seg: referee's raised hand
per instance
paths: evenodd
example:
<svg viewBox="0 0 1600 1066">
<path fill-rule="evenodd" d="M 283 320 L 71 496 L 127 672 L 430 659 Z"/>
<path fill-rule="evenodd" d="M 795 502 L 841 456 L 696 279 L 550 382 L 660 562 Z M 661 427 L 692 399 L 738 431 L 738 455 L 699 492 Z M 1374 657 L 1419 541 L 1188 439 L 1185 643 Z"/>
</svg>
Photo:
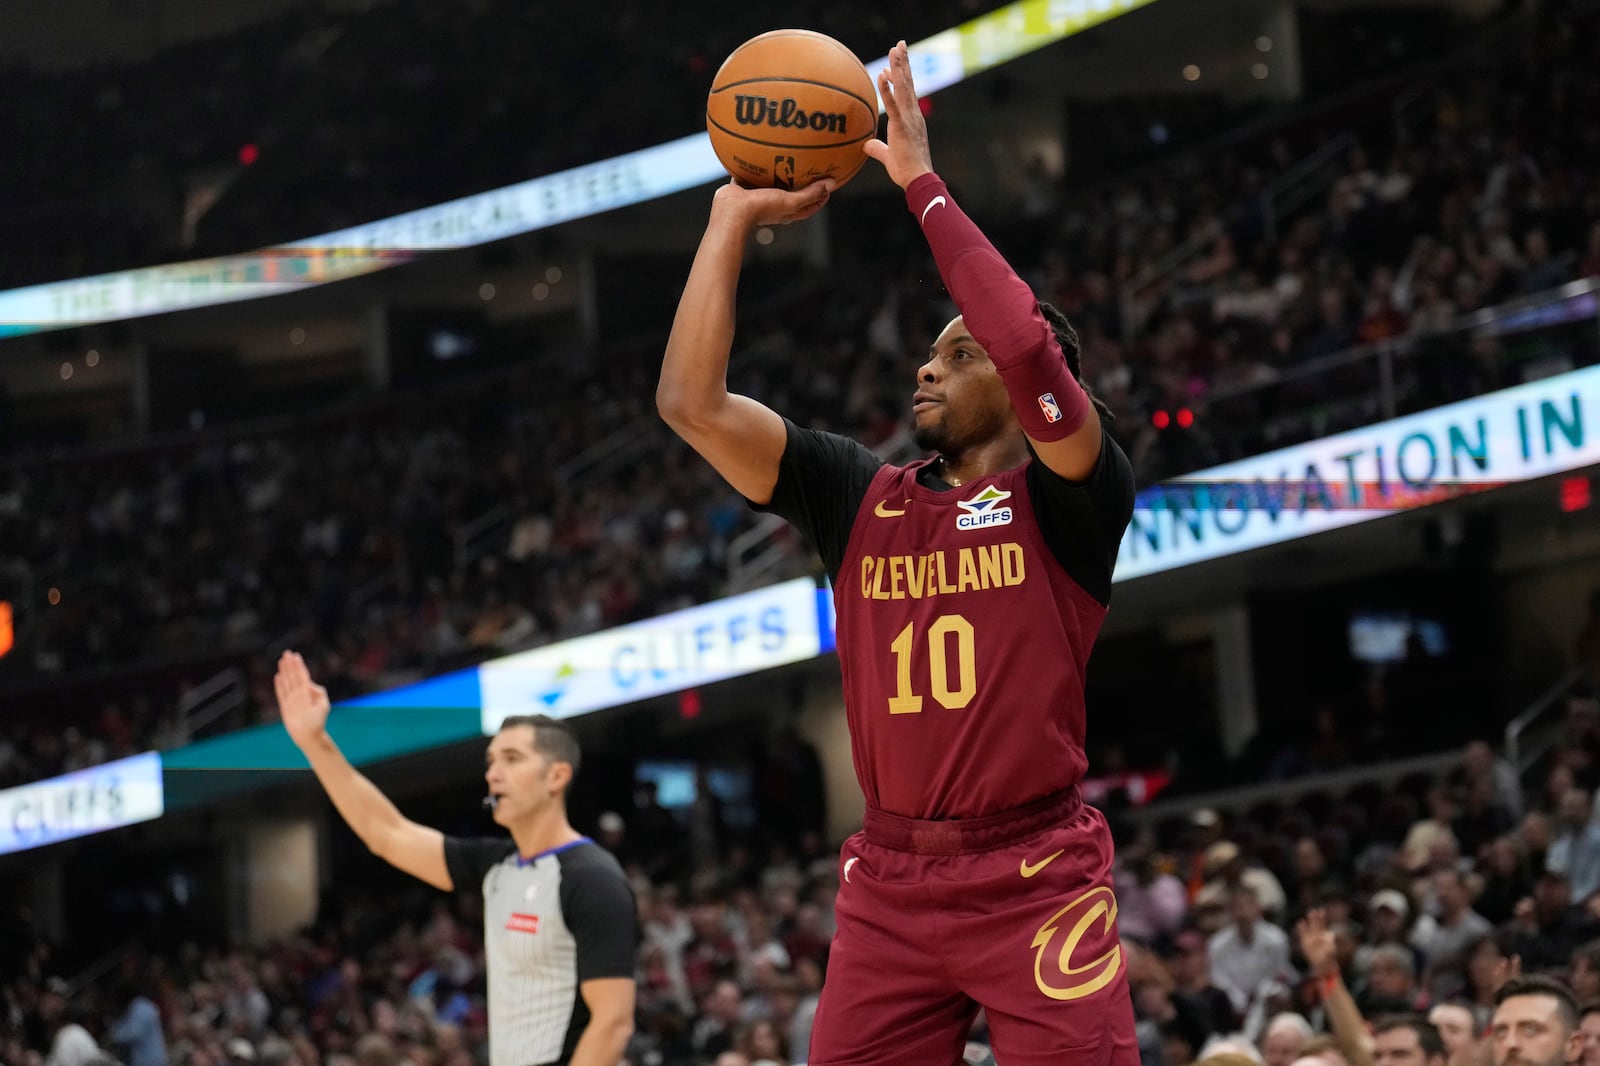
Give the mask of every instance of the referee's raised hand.
<svg viewBox="0 0 1600 1066">
<path fill-rule="evenodd" d="M 324 733 L 330 709 L 330 701 L 326 688 L 312 681 L 309 671 L 301 655 L 292 651 L 285 651 L 280 658 L 274 681 L 274 686 L 283 723 L 291 738 L 297 745 L 303 747 Z"/>
</svg>

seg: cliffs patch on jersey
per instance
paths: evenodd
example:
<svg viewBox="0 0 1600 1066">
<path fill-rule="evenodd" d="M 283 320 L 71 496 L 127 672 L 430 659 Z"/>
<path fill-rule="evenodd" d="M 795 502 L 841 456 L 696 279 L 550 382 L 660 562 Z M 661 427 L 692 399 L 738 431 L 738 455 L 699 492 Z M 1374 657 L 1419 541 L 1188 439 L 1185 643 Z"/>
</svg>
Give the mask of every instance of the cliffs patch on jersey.
<svg viewBox="0 0 1600 1066">
<path fill-rule="evenodd" d="M 956 528 L 963 530 L 973 530 L 1008 524 L 1013 520 L 1012 508 L 999 506 L 1012 496 L 1011 492 L 988 485 L 970 500 L 956 502 L 963 511 L 956 519 Z"/>
</svg>

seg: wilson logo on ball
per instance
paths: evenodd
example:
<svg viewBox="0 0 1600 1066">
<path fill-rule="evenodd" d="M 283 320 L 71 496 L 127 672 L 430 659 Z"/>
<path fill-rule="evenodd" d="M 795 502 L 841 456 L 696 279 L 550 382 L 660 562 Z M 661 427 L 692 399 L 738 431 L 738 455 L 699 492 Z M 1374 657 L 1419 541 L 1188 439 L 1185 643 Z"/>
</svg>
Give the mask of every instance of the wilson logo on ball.
<svg viewBox="0 0 1600 1066">
<path fill-rule="evenodd" d="M 774 101 L 764 96 L 748 95 L 735 95 L 735 120 L 739 125 L 754 126 L 764 125 L 775 128 L 802 129 L 843 134 L 847 129 L 847 116 L 841 113 L 816 110 L 808 112 L 800 107 L 797 101 L 791 98 Z"/>
</svg>

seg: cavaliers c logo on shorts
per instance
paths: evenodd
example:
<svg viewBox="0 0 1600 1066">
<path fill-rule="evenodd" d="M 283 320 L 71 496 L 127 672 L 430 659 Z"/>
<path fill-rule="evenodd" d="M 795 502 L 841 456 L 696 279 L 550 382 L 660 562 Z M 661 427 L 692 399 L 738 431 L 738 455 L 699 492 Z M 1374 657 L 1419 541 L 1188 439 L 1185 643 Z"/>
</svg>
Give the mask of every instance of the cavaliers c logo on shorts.
<svg viewBox="0 0 1600 1066">
<path fill-rule="evenodd" d="M 1061 1001 L 1071 1001 L 1091 996 L 1105 987 L 1115 978 L 1122 960 L 1121 949 L 1116 933 L 1117 904 L 1110 887 L 1098 886 L 1077 897 L 1058 911 L 1039 928 L 1032 941 L 1035 957 L 1034 970 L 1037 987 L 1045 996 Z M 1110 947 L 1098 954 L 1094 952 L 1109 941 Z M 1059 949 L 1051 951 L 1059 941 Z"/>
</svg>

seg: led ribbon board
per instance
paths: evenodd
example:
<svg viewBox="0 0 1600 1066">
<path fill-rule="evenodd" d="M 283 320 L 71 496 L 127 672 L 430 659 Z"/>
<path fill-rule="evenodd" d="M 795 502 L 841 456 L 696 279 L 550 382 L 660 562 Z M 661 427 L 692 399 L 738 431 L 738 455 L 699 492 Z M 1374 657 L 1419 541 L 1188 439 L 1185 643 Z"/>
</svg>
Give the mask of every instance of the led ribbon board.
<svg viewBox="0 0 1600 1066">
<path fill-rule="evenodd" d="M 484 663 L 478 669 L 483 733 L 493 734 L 507 715 L 538 714 L 564 718 L 817 657 L 832 643 L 821 631 L 827 622 L 815 582 L 810 578 L 799 578 L 762 589 Z"/>
<path fill-rule="evenodd" d="M 1600 463 L 1600 367 L 1590 367 L 1210 469 L 1154 486 L 1138 495 L 1132 520 L 1121 544 L 1113 581 L 1123 581 L 1367 521 L 1468 494 Z"/>
<path fill-rule="evenodd" d="M 483 244 L 658 198 L 725 177 L 704 131 L 642 150 L 355 227 L 237 255 L 130 270 L 0 292 L 0 337 L 82 326 L 284 294 L 401 265 L 429 253 Z M 919 93 L 926 95 L 1150 3 L 1155 0 L 1021 0 L 910 46 Z M 885 56 L 867 66 L 873 78 L 888 63 Z"/>
<path fill-rule="evenodd" d="M 161 756 L 155 752 L 149 752 L 0 792 L 0 855 L 31 849 L 162 817 L 165 812 Z"/>
</svg>

